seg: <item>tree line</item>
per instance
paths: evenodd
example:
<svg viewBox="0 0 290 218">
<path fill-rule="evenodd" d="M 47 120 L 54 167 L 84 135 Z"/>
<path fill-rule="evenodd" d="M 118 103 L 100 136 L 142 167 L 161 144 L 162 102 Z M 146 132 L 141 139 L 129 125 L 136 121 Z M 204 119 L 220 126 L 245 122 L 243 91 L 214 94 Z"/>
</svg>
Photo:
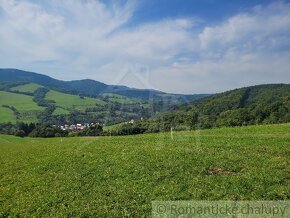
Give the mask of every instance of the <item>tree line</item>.
<svg viewBox="0 0 290 218">
<path fill-rule="evenodd" d="M 0 124 L 0 134 L 14 135 L 20 137 L 41 137 L 45 138 L 58 137 L 66 137 L 71 136 L 69 137 L 80 136 L 94 136 L 107 135 L 103 132 L 103 128 L 101 125 L 97 125 L 91 126 L 82 130 L 73 131 L 69 131 L 63 130 L 61 129 L 57 126 L 46 124 L 39 124 L 31 123 L 29 124 L 21 122 L 17 122 L 16 124 L 8 123 L 6 123 Z"/>
</svg>

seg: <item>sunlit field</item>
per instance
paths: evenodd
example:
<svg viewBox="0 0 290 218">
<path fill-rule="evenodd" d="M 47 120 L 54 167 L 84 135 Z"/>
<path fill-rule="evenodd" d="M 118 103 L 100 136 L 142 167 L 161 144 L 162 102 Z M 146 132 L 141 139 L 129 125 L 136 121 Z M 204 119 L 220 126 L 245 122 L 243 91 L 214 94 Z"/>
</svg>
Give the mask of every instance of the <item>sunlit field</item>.
<svg viewBox="0 0 290 218">
<path fill-rule="evenodd" d="M 150 217 L 151 207 L 151 201 L 156 200 L 281 200 L 290 199 L 290 159 L 290 124 L 268 126 L 256 126 L 237 128 L 230 128 L 185 132 L 178 132 L 159 134 L 148 134 L 135 136 L 113 137 L 55 138 L 50 139 L 34 138 L 19 138 L 12 136 L 0 135 L 0 217 L 16 216 L 37 217 L 119 217 L 123 216 L 138 217 Z"/>
</svg>

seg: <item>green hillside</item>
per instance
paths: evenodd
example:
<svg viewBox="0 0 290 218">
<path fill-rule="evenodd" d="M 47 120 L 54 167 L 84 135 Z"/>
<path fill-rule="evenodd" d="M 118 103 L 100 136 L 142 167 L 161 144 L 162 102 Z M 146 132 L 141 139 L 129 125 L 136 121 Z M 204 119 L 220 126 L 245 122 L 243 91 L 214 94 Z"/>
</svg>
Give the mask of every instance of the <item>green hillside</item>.
<svg viewBox="0 0 290 218">
<path fill-rule="evenodd" d="M 70 113 L 70 111 L 59 107 L 57 107 L 53 112 L 52 116 L 53 115 L 69 115 Z"/>
<path fill-rule="evenodd" d="M 46 100 L 50 100 L 54 101 L 56 106 L 67 110 L 72 109 L 85 110 L 86 108 L 98 106 L 102 106 L 106 104 L 104 101 L 94 98 L 82 97 L 75 95 L 67 94 L 51 90 L 46 94 L 45 98 Z"/>
<path fill-rule="evenodd" d="M 16 118 L 12 110 L 8 108 L 6 108 L 2 106 L 0 106 L 0 123 L 7 123 L 9 122 L 14 123 L 16 122 Z"/>
<path fill-rule="evenodd" d="M 158 112 L 166 111 L 194 99 L 199 99 L 209 95 L 204 94 L 190 95 L 183 95 L 167 94 L 156 90 L 131 88 L 124 86 L 109 85 L 96 81 L 88 79 L 72 81 L 64 81 L 55 79 L 45 75 L 14 69 L 0 69 L 0 91 L 5 91 L 11 93 L 22 94 L 25 100 L 27 96 L 32 97 L 34 102 L 32 106 L 36 104 L 45 108 L 41 113 L 36 113 L 32 110 L 26 112 L 25 116 L 17 116 L 18 121 L 32 122 L 30 121 L 56 125 L 67 123 L 71 124 L 96 122 L 108 125 L 125 122 L 132 120 L 141 120 L 141 118 L 147 119 Z M 8 111 L 3 109 L 0 122 L 15 122 L 16 117 L 11 115 Z M 1 104 L 11 106 L 2 100 Z M 25 104 L 27 105 L 31 104 L 31 101 Z M 33 115 L 33 119 L 28 117 Z"/>
<path fill-rule="evenodd" d="M 168 131 L 172 128 L 179 130 L 213 128 L 225 126 L 237 126 L 261 124 L 285 123 L 290 122 L 290 84 L 271 84 L 269 85 L 262 85 L 242 88 L 214 95 L 185 104 L 173 110 L 162 113 L 160 113 L 147 121 L 142 122 L 132 125 L 126 125 L 120 128 L 119 132 L 133 131 L 134 129 L 138 132 L 151 132 Z"/>
<path fill-rule="evenodd" d="M 260 85 L 233 90 L 213 95 L 185 95 L 169 94 L 152 90 L 143 90 L 133 89 L 123 86 L 111 86 L 91 80 L 82 80 L 69 82 L 58 80 L 39 74 L 11 69 L 0 69 L 0 106 L 6 106 L 1 111 L 0 123 L 9 121 L 14 123 L 18 121 L 47 123 L 52 125 L 99 122 L 107 126 L 119 123 L 126 123 L 123 125 L 119 125 L 114 134 L 153 132 L 168 131 L 172 128 L 176 130 L 184 130 L 210 128 L 226 126 L 238 126 L 260 124 L 285 123 L 290 121 L 290 84 L 284 84 Z M 131 125 L 126 124 L 130 120 L 138 121 Z"/>
<path fill-rule="evenodd" d="M 46 108 L 38 106 L 33 100 L 33 97 L 21 94 L 12 93 L 3 91 L 0 91 L 0 104 L 2 108 L 1 109 L 1 119 L 0 117 L 1 122 L 10 122 L 15 123 L 17 119 L 26 122 L 36 122 L 37 120 L 37 116 L 40 112 L 44 110 Z M 3 109 L 3 106 L 7 108 Z"/>
<path fill-rule="evenodd" d="M 131 125 L 132 124 L 118 125 L 113 134 L 135 133 L 168 131 L 172 128 L 179 130 L 184 130 L 206 128 L 211 128 L 225 126 L 237 126 L 259 124 L 281 123 L 290 122 L 290 85 L 282 84 L 253 86 L 229 91 L 193 101 L 183 105 L 173 110 L 169 106 L 171 103 L 176 105 L 182 100 L 175 95 L 166 94 L 160 99 L 156 98 L 150 103 L 142 102 L 123 96 L 115 94 L 103 94 L 97 98 L 86 97 L 77 95 L 68 94 L 42 87 L 37 84 L 30 83 L 23 85 L 11 87 L 5 91 L 0 91 L 0 96 L 1 114 L 0 123 L 7 122 L 15 123 L 16 121 L 37 122 L 54 124 L 73 123 L 99 122 L 108 125 L 119 123 L 125 123 L 130 120 L 141 121 Z M 150 120 L 144 120 L 153 116 Z"/>
<path fill-rule="evenodd" d="M 128 97 L 129 99 L 133 99 L 139 101 L 144 101 L 148 102 L 154 98 L 158 99 L 162 95 L 167 93 L 156 90 L 148 89 L 141 89 L 131 88 L 124 86 L 113 85 L 109 85 L 96 81 L 88 79 L 72 81 L 64 81 L 55 79 L 48 76 L 36 73 L 30 72 L 14 69 L 0 69 L 0 89 L 6 89 L 20 84 L 23 85 L 23 83 L 35 83 L 41 85 L 50 89 L 62 92 L 76 95 L 80 95 L 90 97 L 98 97 L 102 94 L 107 93 L 111 94 L 115 94 Z M 195 95 L 177 95 L 174 97 L 182 100 L 177 103 L 179 104 L 189 100 L 200 98 L 207 96 L 203 94 L 199 94 Z M 182 96 L 182 99 L 179 97 Z"/>
<path fill-rule="evenodd" d="M 95 98 L 69 94 L 60 92 L 46 88 L 37 84 L 30 83 L 30 84 L 12 86 L 5 91 L 0 91 L 0 104 L 1 108 L 0 123 L 21 121 L 26 122 L 36 122 L 54 124 L 60 125 L 66 123 L 78 123 L 97 122 L 110 124 L 123 122 L 133 119 L 140 119 L 140 117 L 149 117 L 149 108 L 145 108 L 136 101 L 120 95 L 112 94 L 108 94 Z"/>
<path fill-rule="evenodd" d="M 148 134 L 135 136 L 117 137 L 55 138 L 51 139 L 31 138 L 19 138 L 12 136 L 0 136 L 0 200 L 0 217 L 151 217 L 151 201 L 157 200 L 290 200 L 289 176 L 290 124 L 282 125 L 260 126 L 181 132 L 174 132 L 172 140 L 170 134 Z"/>
<path fill-rule="evenodd" d="M 34 93 L 34 91 L 43 86 L 41 86 L 41 85 L 33 83 L 28 83 L 28 84 L 17 86 L 10 88 L 10 90 L 14 91 L 25 92 L 30 93 Z"/>
<path fill-rule="evenodd" d="M 103 98 L 104 99 L 110 102 L 122 104 L 132 104 L 137 103 L 137 101 L 133 99 L 128 98 L 128 97 L 116 94 L 108 93 L 106 93 L 101 95 Z"/>
<path fill-rule="evenodd" d="M 38 106 L 32 99 L 32 97 L 30 96 L 19 94 L 2 91 L 0 91 L 0 101 L 2 105 L 7 105 L 15 107 L 18 111 L 22 111 L 43 110 L 43 107 Z"/>
</svg>

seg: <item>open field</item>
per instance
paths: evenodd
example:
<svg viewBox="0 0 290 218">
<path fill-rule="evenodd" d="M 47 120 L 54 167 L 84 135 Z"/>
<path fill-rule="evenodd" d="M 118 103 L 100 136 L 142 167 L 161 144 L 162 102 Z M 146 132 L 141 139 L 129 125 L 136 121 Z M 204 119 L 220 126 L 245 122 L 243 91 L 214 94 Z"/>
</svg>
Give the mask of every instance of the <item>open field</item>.
<svg viewBox="0 0 290 218">
<path fill-rule="evenodd" d="M 125 123 L 119 123 L 117 124 L 110 125 L 108 126 L 104 126 L 103 129 L 104 131 L 108 131 L 113 130 L 119 127 Z"/>
<path fill-rule="evenodd" d="M 8 108 L 2 107 L 0 104 L 0 115 L 1 113 L 0 119 L 0 123 L 4 123 L 9 122 L 14 123 L 16 122 L 16 118 L 13 112 L 13 111 Z"/>
<path fill-rule="evenodd" d="M 12 93 L 3 91 L 0 91 L 0 99 L 1 105 L 7 105 L 15 107 L 18 111 L 39 111 L 44 109 L 44 108 L 37 105 L 32 99 L 33 97 L 25 95 Z"/>
<path fill-rule="evenodd" d="M 59 107 L 57 107 L 53 113 L 53 115 L 66 115 L 70 114 L 70 111 L 64 109 Z"/>
<path fill-rule="evenodd" d="M 85 110 L 85 109 L 90 107 L 94 107 L 97 105 L 103 105 L 107 104 L 103 101 L 99 99 L 92 98 L 86 97 L 83 99 L 76 95 L 67 94 L 51 90 L 46 94 L 46 98 L 44 99 L 51 100 L 52 100 L 56 102 L 56 106 L 67 109 L 72 109 L 74 108 L 80 110 Z"/>
<path fill-rule="evenodd" d="M 108 93 L 102 94 L 103 97 L 106 97 L 109 102 L 113 102 L 123 104 L 133 104 L 138 103 L 138 102 L 125 96 L 120 95 L 116 94 Z"/>
<path fill-rule="evenodd" d="M 22 85 L 11 88 L 11 90 L 15 91 L 19 91 L 24 92 L 32 93 L 37 89 L 43 86 L 34 83 L 30 83 L 28 84 Z"/>
<path fill-rule="evenodd" d="M 290 199 L 290 124 L 282 125 L 241 127 L 243 128 L 230 128 L 185 132 L 175 132 L 172 139 L 170 133 L 119 137 L 55 138 L 51 139 L 31 138 L 18 138 L 11 136 L 0 136 L 0 217 L 6 216 L 49 217 L 115 217 L 128 216 L 133 217 L 150 216 L 152 200 L 274 200 Z"/>
<path fill-rule="evenodd" d="M 37 120 L 37 115 L 40 111 L 44 110 L 44 107 L 41 107 L 36 104 L 32 99 L 34 97 L 21 94 L 12 93 L 3 91 L 0 91 L 0 123 L 5 122 L 10 122 L 14 123 L 16 122 L 16 118 L 14 114 L 13 115 L 13 111 L 7 108 L 3 108 L 2 105 L 6 105 L 12 107 L 14 107 L 20 114 L 19 113 L 19 118 L 23 121 L 28 123 L 31 122 L 36 122 Z"/>
</svg>

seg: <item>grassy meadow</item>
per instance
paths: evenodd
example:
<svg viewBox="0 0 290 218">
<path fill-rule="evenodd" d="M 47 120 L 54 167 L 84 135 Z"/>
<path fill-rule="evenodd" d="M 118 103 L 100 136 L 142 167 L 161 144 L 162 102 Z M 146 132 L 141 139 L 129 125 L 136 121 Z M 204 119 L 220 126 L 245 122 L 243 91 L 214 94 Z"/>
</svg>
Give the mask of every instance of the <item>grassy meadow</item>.
<svg viewBox="0 0 290 218">
<path fill-rule="evenodd" d="M 18 94 L 4 91 L 0 91 L 0 123 L 5 122 L 10 122 L 15 123 L 16 121 L 16 117 L 13 112 L 13 111 L 7 108 L 3 108 L 2 105 L 7 105 L 11 107 L 14 107 L 19 113 L 19 118 L 24 122 L 36 122 L 37 120 L 37 114 L 45 109 L 46 108 L 38 106 L 33 100 L 33 98 L 34 97 L 21 94 Z"/>
<path fill-rule="evenodd" d="M 66 115 L 70 114 L 70 111 L 59 107 L 57 107 L 53 113 L 53 115 Z"/>
<path fill-rule="evenodd" d="M 50 100 L 52 100 L 56 102 L 55 106 L 65 109 L 70 109 L 74 108 L 80 110 L 85 110 L 85 109 L 90 107 L 94 107 L 98 105 L 105 105 L 106 103 L 99 99 L 91 98 L 88 97 L 80 98 L 80 96 L 76 95 L 67 94 L 51 90 L 46 94 L 46 95 L 45 99 Z"/>
<path fill-rule="evenodd" d="M 13 112 L 13 111 L 8 108 L 2 107 L 0 104 L 0 115 L 1 113 L 0 119 L 0 123 L 5 123 L 9 122 L 14 123 L 16 122 L 16 118 Z"/>
<path fill-rule="evenodd" d="M 120 95 L 116 94 L 109 93 L 105 93 L 105 94 L 100 95 L 108 99 L 109 102 L 117 103 L 122 104 L 133 104 L 137 103 L 136 101 L 125 96 Z"/>
<path fill-rule="evenodd" d="M 240 127 L 242 128 L 225 128 L 208 130 L 181 132 L 168 133 L 118 137 L 53 138 L 49 139 L 37 138 L 20 138 L 4 135 L 0 136 L 0 217 L 91 217 L 150 217 L 151 207 L 151 201 L 156 200 L 290 200 L 290 124 L 282 125 Z"/>
<path fill-rule="evenodd" d="M 37 105 L 32 99 L 34 97 L 25 95 L 12 93 L 10 92 L 0 91 L 1 103 L 2 104 L 4 104 L 15 107 L 18 111 L 36 111 L 43 110 L 44 108 Z"/>
<path fill-rule="evenodd" d="M 32 83 L 28 83 L 28 84 L 17 86 L 11 88 L 12 91 L 19 91 L 23 92 L 32 93 L 36 90 L 41 87 L 44 87 L 38 84 Z"/>
<path fill-rule="evenodd" d="M 2 107 L 2 105 L 7 105 L 16 109 L 19 113 L 18 120 L 28 123 L 33 122 L 37 122 L 37 114 L 45 109 L 45 107 L 41 107 L 37 105 L 37 103 L 33 101 L 33 96 L 26 95 L 19 93 L 15 93 L 3 91 L 0 91 L 0 123 L 10 122 L 15 124 L 17 120 L 15 115 L 11 109 Z M 80 99 L 80 96 L 76 95 L 67 94 L 50 90 L 46 95 L 46 99 L 54 101 L 57 109 L 53 113 L 53 115 L 66 115 L 70 114 L 70 111 L 74 109 L 83 111 L 88 108 L 96 107 L 97 106 L 102 106 L 106 104 L 105 102 L 99 99 L 86 97 Z M 38 88 L 43 87 L 33 83 L 28 84 L 22 85 L 11 88 L 11 90 L 32 93 Z"/>
</svg>

